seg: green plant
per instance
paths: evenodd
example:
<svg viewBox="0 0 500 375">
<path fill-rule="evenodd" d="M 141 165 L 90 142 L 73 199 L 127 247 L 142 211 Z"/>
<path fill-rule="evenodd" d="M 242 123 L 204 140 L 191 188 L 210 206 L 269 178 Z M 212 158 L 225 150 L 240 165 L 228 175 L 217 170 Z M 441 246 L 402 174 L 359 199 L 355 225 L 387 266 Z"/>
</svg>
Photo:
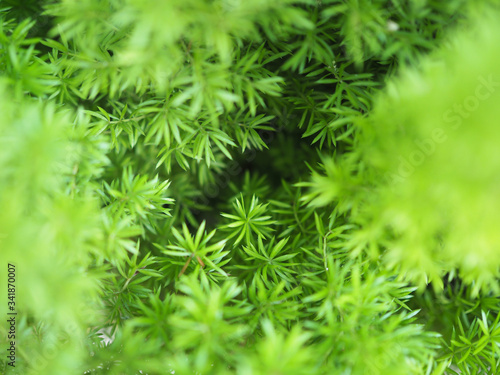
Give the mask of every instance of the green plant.
<svg viewBox="0 0 500 375">
<path fill-rule="evenodd" d="M 496 0 L 255 0 L 239 1 L 217 0 L 54 0 L 34 1 L 4 0 L 0 6 L 0 256 L 1 275 L 0 374 L 268 374 L 496 374 L 500 372 L 499 273 L 500 268 L 498 123 L 500 94 L 499 5 Z M 101 339 L 103 330 L 112 336 L 108 343 Z M 15 326 L 7 320 L 15 310 Z"/>
</svg>

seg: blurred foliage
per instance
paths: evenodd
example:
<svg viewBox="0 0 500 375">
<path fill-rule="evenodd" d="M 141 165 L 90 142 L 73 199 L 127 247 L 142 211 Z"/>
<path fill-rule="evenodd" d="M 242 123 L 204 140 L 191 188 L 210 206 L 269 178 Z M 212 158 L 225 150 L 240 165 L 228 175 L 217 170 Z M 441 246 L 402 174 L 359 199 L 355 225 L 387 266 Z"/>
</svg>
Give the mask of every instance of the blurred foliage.
<svg viewBox="0 0 500 375">
<path fill-rule="evenodd" d="M 16 367 L 7 364 L 7 273 L 1 272 L 0 289 L 6 293 L 0 306 L 0 375 L 132 374 L 236 374 L 240 375 L 315 374 L 390 375 L 495 374 L 500 371 L 499 271 L 500 267 L 498 148 L 500 65 L 500 8 L 497 0 L 153 0 L 3 0 L 0 7 L 0 267 L 16 264 Z"/>
</svg>

